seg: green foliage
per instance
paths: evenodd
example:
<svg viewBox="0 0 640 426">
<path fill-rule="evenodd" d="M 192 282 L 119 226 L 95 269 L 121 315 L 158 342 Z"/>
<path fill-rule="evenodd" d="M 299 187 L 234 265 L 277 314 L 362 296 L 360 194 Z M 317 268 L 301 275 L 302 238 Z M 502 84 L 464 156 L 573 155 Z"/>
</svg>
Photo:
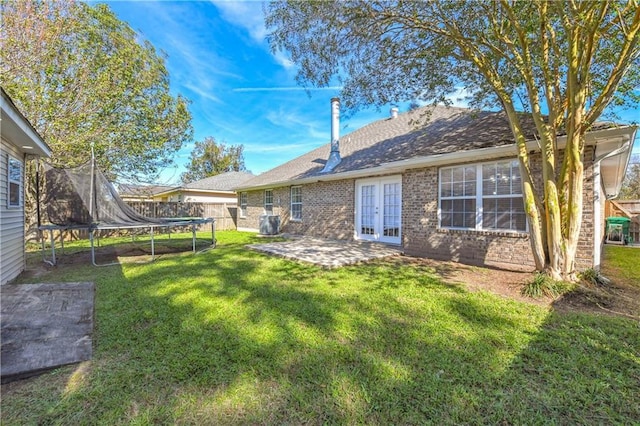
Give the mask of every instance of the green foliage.
<svg viewBox="0 0 640 426">
<path fill-rule="evenodd" d="M 592 285 L 596 285 L 600 283 L 600 276 L 599 272 L 592 268 L 589 268 L 579 274 L 580 279 L 588 284 Z"/>
<path fill-rule="evenodd" d="M 266 24 L 270 31 L 269 40 L 273 49 L 285 51 L 299 67 L 297 78 L 302 85 L 327 86 L 336 78 L 345 86 L 340 99 L 347 108 L 411 100 L 447 102 L 447 96 L 462 88 L 466 89 L 473 106 L 491 108 L 505 108 L 504 103 L 521 104 L 526 111 L 533 111 L 531 91 L 544 91 L 550 83 L 553 90 L 541 103 L 552 102 L 547 108 L 557 107 L 566 98 L 571 71 L 566 63 L 569 39 L 575 29 L 591 17 L 599 6 L 591 4 L 570 5 L 565 2 L 552 2 L 543 10 L 539 2 L 506 3 L 469 1 L 446 1 L 416 2 L 351 0 L 347 1 L 315 2 L 284 1 L 272 2 L 267 6 Z M 633 3 L 629 2 L 621 7 L 603 7 L 598 21 L 590 28 L 597 43 L 593 48 L 595 56 L 583 75 L 593 86 L 594 99 L 607 83 L 618 64 L 623 32 L 638 24 Z M 636 55 L 630 57 L 630 67 L 620 74 L 624 76 L 614 97 L 618 104 L 636 107 L 639 95 L 634 90 L 640 81 L 637 39 L 631 46 Z M 553 37 L 547 50 L 543 49 L 541 35 Z M 579 42 L 588 43 L 590 34 L 574 32 L 572 36 L 585 38 Z M 496 72 L 491 76 L 481 69 L 482 62 Z M 530 74 L 536 85 L 529 88 L 525 74 Z M 509 99 L 501 98 L 497 91 L 504 91 Z"/>
<path fill-rule="evenodd" d="M 637 321 L 599 315 L 554 313 L 535 305 L 511 301 L 482 292 L 469 292 L 459 285 L 446 284 L 434 268 L 392 260 L 328 270 L 246 250 L 245 245 L 265 241 L 250 233 L 217 232 L 218 248 L 204 253 L 166 256 L 151 264 L 127 264 L 99 269 L 88 265 L 62 265 L 37 276 L 38 282 L 67 282 L 93 280 L 96 284 L 94 348 L 92 361 L 56 370 L 31 380 L 2 386 L 1 424 L 506 424 L 587 424 L 592 423 L 629 424 L 639 417 L 640 340 L 629 337 L 637 335 Z"/>
<path fill-rule="evenodd" d="M 619 196 L 622 199 L 640 199 L 640 155 L 635 155 L 628 167 L 622 187 Z"/>
<path fill-rule="evenodd" d="M 88 161 L 90 157 L 90 144 L 94 143 L 99 166 L 110 176 L 133 177 L 139 175 L 151 177 L 173 161 L 174 153 L 193 136 L 186 98 L 170 95 L 169 78 L 163 55 L 113 14 L 106 4 L 91 6 L 85 3 L 66 0 L 53 2 L 1 0 L 2 17 L 0 60 L 0 83 L 53 150 L 52 162 L 57 165 L 72 166 Z"/>
<path fill-rule="evenodd" d="M 243 153 L 244 145 L 228 145 L 224 143 L 219 143 L 212 137 L 206 137 L 204 140 L 196 142 L 190 157 L 190 162 L 187 166 L 187 172 L 183 173 L 181 177 L 183 183 L 187 183 L 199 180 L 208 177 L 231 171 L 246 171 Z"/>
<path fill-rule="evenodd" d="M 572 288 L 572 285 L 566 282 L 552 279 L 548 274 L 541 272 L 537 272 L 531 280 L 524 285 L 521 291 L 523 295 L 534 298 L 549 297 L 556 298 L 568 291 Z"/>
</svg>

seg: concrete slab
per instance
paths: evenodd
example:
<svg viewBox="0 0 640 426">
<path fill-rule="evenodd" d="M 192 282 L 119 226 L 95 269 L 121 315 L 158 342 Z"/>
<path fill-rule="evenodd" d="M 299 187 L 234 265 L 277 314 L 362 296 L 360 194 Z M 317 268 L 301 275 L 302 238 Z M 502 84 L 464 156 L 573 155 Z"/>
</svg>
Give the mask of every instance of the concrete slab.
<svg viewBox="0 0 640 426">
<path fill-rule="evenodd" d="M 309 237 L 295 237 L 290 240 L 282 242 L 275 242 L 247 245 L 247 248 L 285 258 L 315 264 L 327 268 L 333 268 L 391 256 L 402 255 L 402 248 L 380 243 L 357 241 L 343 241 Z"/>
<path fill-rule="evenodd" d="M 94 303 L 95 285 L 89 281 L 70 283 L 3 285 L 0 289 L 1 302 L 0 314 L 1 332 L 0 366 L 2 382 L 30 376 L 55 367 L 87 360 L 92 357 L 92 338 L 94 319 Z"/>
</svg>

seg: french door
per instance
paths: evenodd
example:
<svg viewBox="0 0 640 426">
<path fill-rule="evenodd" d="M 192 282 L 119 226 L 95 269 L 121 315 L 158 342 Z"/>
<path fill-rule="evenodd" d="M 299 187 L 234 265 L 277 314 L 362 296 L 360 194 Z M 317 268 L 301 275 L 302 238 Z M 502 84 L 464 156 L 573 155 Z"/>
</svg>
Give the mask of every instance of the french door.
<svg viewBox="0 0 640 426">
<path fill-rule="evenodd" d="M 356 225 L 355 234 L 356 239 L 385 242 L 395 244 L 401 244 L 401 220 L 402 198 L 401 176 L 393 176 L 384 178 L 364 179 L 356 181 L 355 220 Z"/>
</svg>

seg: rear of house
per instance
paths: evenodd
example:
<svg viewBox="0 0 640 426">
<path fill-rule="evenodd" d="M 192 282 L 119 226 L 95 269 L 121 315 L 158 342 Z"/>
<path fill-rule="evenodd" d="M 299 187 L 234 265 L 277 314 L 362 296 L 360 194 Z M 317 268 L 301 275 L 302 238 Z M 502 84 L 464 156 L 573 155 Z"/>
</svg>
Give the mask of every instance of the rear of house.
<svg viewBox="0 0 640 426">
<path fill-rule="evenodd" d="M 506 118 L 502 113 L 477 112 L 451 107 L 427 107 L 403 114 L 393 110 L 390 117 L 373 123 L 338 139 L 335 106 L 336 100 L 332 102 L 332 142 L 254 178 L 237 188 L 239 201 L 238 229 L 257 231 L 267 215 L 279 216 L 281 232 L 339 239 L 375 241 L 402 246 L 407 255 L 458 261 L 471 264 L 499 266 L 514 269 L 530 269 L 534 266 L 522 196 L 521 181 L 514 142 Z M 617 196 L 628 161 L 636 127 L 601 125 L 588 134 L 584 157 L 584 212 L 577 260 L 579 268 L 598 267 L 601 253 L 604 200 Z M 525 121 L 535 168 L 541 168 L 533 124 Z"/>
<path fill-rule="evenodd" d="M 17 276 L 25 267 L 25 221 L 24 196 L 25 163 L 28 159 L 38 157 L 49 157 L 51 153 L 50 149 L 30 124 L 19 111 L 5 91 L 1 89 L 2 95 L 1 113 L 0 176 L 0 284 L 4 284 Z"/>
</svg>

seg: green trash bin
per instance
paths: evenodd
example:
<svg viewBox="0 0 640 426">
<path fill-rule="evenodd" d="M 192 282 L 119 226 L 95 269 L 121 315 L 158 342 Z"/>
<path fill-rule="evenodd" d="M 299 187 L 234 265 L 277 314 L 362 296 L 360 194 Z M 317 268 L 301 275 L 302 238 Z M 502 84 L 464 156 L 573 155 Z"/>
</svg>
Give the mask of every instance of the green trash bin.
<svg viewBox="0 0 640 426">
<path fill-rule="evenodd" d="M 624 217 L 607 217 L 606 220 L 606 243 L 619 244 L 628 244 L 630 241 L 630 225 L 631 219 Z"/>
</svg>

